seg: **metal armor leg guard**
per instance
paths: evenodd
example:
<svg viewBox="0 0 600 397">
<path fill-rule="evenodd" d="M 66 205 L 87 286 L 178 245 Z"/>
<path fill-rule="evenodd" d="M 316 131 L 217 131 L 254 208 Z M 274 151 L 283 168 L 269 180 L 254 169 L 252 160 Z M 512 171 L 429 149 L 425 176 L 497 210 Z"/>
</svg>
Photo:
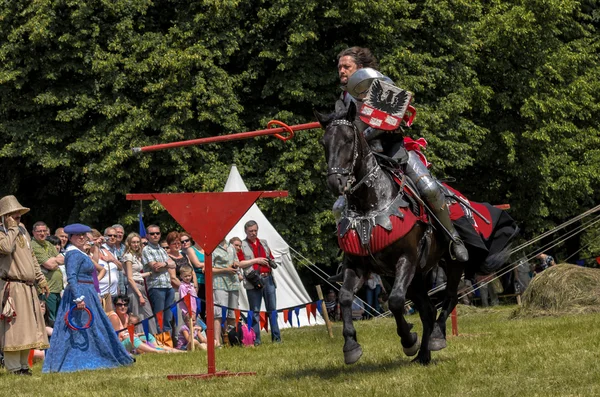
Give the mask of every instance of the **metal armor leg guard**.
<svg viewBox="0 0 600 397">
<path fill-rule="evenodd" d="M 449 209 L 444 195 L 436 180 L 432 176 L 417 154 L 412 151 L 408 151 L 408 162 L 406 168 L 406 174 L 415 184 L 419 192 L 429 205 L 435 216 L 443 227 L 447 230 L 452 241 L 451 248 L 452 253 L 458 261 L 464 262 L 468 261 L 468 252 L 450 219 Z"/>
</svg>

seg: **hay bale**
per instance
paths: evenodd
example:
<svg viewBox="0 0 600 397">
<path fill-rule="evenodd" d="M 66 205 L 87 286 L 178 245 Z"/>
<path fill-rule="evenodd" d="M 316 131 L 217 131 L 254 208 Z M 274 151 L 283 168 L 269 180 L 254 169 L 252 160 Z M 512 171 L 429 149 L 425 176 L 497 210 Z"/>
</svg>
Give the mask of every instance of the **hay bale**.
<svg viewBox="0 0 600 397">
<path fill-rule="evenodd" d="M 555 315 L 596 312 L 600 312 L 600 269 L 587 268 L 569 264 L 558 264 L 535 276 L 522 296 L 522 307 L 516 310 L 513 317 L 532 317 L 546 315 Z"/>
</svg>

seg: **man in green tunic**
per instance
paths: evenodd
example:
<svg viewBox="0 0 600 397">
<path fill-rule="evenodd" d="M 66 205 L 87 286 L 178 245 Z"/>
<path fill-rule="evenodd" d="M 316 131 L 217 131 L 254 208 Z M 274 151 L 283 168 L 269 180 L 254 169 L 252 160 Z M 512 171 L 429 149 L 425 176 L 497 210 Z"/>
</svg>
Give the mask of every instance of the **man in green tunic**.
<svg viewBox="0 0 600 397">
<path fill-rule="evenodd" d="M 61 299 L 61 293 L 63 290 L 63 274 L 59 267 L 64 264 L 64 256 L 58 253 L 55 247 L 50 242 L 46 241 L 48 227 L 44 222 L 38 221 L 33 226 L 33 238 L 31 245 L 36 258 L 40 266 L 42 272 L 45 276 L 48 283 L 48 287 L 50 292 L 49 296 L 45 298 L 49 319 L 53 321 L 56 319 L 56 315 Z M 41 295 L 39 299 L 45 299 Z"/>
</svg>

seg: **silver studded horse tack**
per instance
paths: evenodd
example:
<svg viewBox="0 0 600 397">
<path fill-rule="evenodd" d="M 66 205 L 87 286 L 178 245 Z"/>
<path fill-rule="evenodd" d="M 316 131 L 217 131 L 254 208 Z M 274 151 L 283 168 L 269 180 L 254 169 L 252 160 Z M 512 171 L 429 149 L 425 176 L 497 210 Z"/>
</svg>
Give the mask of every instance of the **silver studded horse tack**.
<svg viewBox="0 0 600 397">
<path fill-rule="evenodd" d="M 356 164 L 358 157 L 358 145 L 357 138 L 358 130 L 355 125 L 355 124 L 350 121 L 343 119 L 336 119 L 331 122 L 328 127 L 333 126 L 339 126 L 341 125 L 351 127 L 353 128 L 354 135 L 353 146 L 353 156 L 352 163 L 349 169 L 340 167 L 332 167 L 328 169 L 328 176 L 338 174 L 336 175 L 348 176 L 348 181 L 344 192 L 344 196 L 351 194 L 364 184 L 369 187 L 373 187 L 374 179 L 377 179 L 376 171 L 380 168 L 376 167 L 371 168 L 361 180 L 355 184 L 356 179 L 355 179 L 353 170 Z M 367 155 L 373 155 L 371 151 Z"/>
</svg>

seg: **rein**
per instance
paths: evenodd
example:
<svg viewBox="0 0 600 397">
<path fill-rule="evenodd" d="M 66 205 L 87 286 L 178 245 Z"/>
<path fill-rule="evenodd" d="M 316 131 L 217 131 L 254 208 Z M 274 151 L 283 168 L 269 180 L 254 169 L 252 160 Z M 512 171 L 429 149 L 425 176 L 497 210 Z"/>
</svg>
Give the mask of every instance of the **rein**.
<svg viewBox="0 0 600 397">
<path fill-rule="evenodd" d="M 370 180 L 379 167 L 372 167 L 360 181 L 356 182 L 356 178 L 354 176 L 354 171 L 358 157 L 358 130 L 352 122 L 344 119 L 336 119 L 331 122 L 327 128 L 334 126 L 345 126 L 352 127 L 353 131 L 353 156 L 350 168 L 336 167 L 332 167 L 328 169 L 327 176 L 334 175 L 348 176 L 348 180 L 344 194 L 345 195 L 352 194 L 361 186 Z M 368 152 L 367 156 L 373 154 L 372 152 Z"/>
</svg>

